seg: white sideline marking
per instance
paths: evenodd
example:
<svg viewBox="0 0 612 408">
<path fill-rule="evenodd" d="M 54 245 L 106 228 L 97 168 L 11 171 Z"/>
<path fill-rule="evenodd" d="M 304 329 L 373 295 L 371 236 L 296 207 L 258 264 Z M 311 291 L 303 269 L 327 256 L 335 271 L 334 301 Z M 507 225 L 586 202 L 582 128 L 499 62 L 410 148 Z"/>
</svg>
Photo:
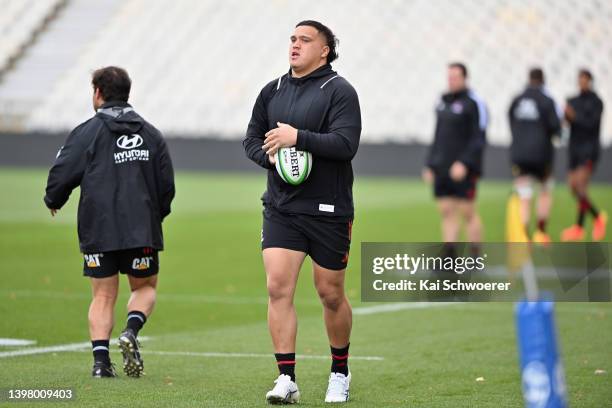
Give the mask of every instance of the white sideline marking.
<svg viewBox="0 0 612 408">
<path fill-rule="evenodd" d="M 395 303 L 353 308 L 353 314 L 360 315 L 368 315 L 414 309 L 422 309 L 434 307 L 440 307 L 456 305 L 460 305 L 463 303 L 437 302 L 417 302 L 413 303 Z M 19 356 L 71 351 L 86 352 L 90 350 L 91 342 L 81 342 L 53 346 L 29 348 L 11 351 L 0 352 L 0 358 L 16 357 Z M 141 350 L 142 354 L 165 355 L 178 355 L 208 357 L 236 357 L 269 358 L 271 354 L 245 353 L 200 352 L 163 351 Z M 376 356 L 351 356 L 350 359 L 379 361 L 385 358 Z M 300 355 L 300 358 L 309 359 L 328 359 L 330 356 L 314 355 Z M 597 308 L 589 308 L 587 312 L 598 312 L 602 310 Z M 152 338 L 144 336 L 138 339 L 142 341 L 150 340 Z"/>
<path fill-rule="evenodd" d="M 181 355 L 188 356 L 211 357 L 231 357 L 242 358 L 246 357 L 255 358 L 272 358 L 270 353 L 265 354 L 259 353 L 236 353 L 214 352 L 191 352 L 169 351 L 143 351 L 143 354 L 166 355 Z M 351 355 L 350 360 L 379 361 L 385 360 L 384 358 L 379 356 L 355 356 Z M 330 355 L 302 355 L 298 354 L 295 358 L 306 359 L 322 359 L 326 360 L 330 359 Z"/>
<path fill-rule="evenodd" d="M 83 342 L 81 343 L 70 343 L 61 345 L 44 347 L 39 347 L 10 351 L 0 352 L 0 358 L 14 357 L 19 356 L 50 353 L 58 352 L 71 351 L 81 349 L 85 347 L 91 346 L 91 342 Z"/>
<path fill-rule="evenodd" d="M 90 342 L 80 342 L 54 346 L 33 348 L 4 352 L 0 352 L 0 358 L 14 357 L 19 356 L 60 352 L 89 352 L 91 346 Z M 148 350 L 141 350 L 141 354 L 176 356 L 187 356 L 217 358 L 271 358 L 271 353 L 239 353 L 217 352 L 162 351 Z M 384 360 L 384 358 L 379 356 L 350 356 L 351 360 L 378 361 Z M 331 357 L 324 355 L 299 355 L 300 359 L 328 359 Z M 139 340 L 145 340 L 148 338 L 144 337 Z"/>
<path fill-rule="evenodd" d="M 415 302 L 411 303 L 396 303 L 377 305 L 372 306 L 358 307 L 353 309 L 353 315 L 369 315 L 383 313 L 394 312 L 402 310 L 418 309 L 422 309 L 434 307 L 441 307 L 455 305 L 458 303 L 446 302 Z"/>
<path fill-rule="evenodd" d="M 271 358 L 272 353 L 242 353 L 220 352 L 200 352 L 178 351 L 166 351 L 144 350 L 140 349 L 141 354 L 146 355 L 179 356 L 188 356 L 199 357 L 218 358 L 216 357 L 225 358 Z M 376 356 L 357 356 L 351 355 L 350 360 L 379 361 L 384 360 L 384 357 Z M 330 359 L 330 355 L 301 355 L 297 354 L 295 358 L 306 359 L 321 359 L 326 360 Z M 80 351 L 85 352 L 89 350 L 76 349 L 71 351 Z"/>
<path fill-rule="evenodd" d="M 71 351 L 79 351 L 85 348 L 89 349 L 91 346 L 91 342 L 80 342 L 78 343 L 71 343 L 52 346 L 38 347 L 28 348 L 11 351 L 0 352 L 0 358 L 4 358 L 29 355 L 52 353 Z M 145 341 L 150 339 L 150 337 L 143 336 L 143 337 L 138 339 L 141 341 Z"/>
<path fill-rule="evenodd" d="M 27 346 L 36 344 L 35 340 L 18 339 L 8 338 L 0 338 L 0 346 Z"/>
<path fill-rule="evenodd" d="M 353 314 L 358 315 L 368 315 L 414 309 L 423 309 L 433 307 L 449 306 L 457 303 L 416 302 L 412 303 L 395 303 L 353 308 Z M 90 342 L 82 342 L 78 343 L 70 343 L 61 345 L 42 347 L 29 348 L 11 351 L 0 352 L 0 358 L 4 358 L 28 355 L 73 351 L 87 351 L 91 345 Z M 245 353 L 225 353 L 209 352 L 149 351 L 143 350 L 143 354 L 174 355 L 179 355 L 209 357 L 238 357 L 269 358 L 269 354 Z M 351 359 L 364 360 L 382 360 L 382 357 L 374 356 L 351 356 Z M 304 355 L 299 358 L 328 359 L 330 356 L 314 356 Z M 138 340 L 147 340 L 147 337 L 143 337 Z"/>
</svg>

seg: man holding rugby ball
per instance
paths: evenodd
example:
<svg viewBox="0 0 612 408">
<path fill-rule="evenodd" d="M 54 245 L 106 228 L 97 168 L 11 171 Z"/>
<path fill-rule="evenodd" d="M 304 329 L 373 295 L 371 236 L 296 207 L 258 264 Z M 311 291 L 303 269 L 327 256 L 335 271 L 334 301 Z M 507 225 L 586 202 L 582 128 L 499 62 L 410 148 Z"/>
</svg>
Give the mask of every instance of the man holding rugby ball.
<svg viewBox="0 0 612 408">
<path fill-rule="evenodd" d="M 358 97 L 353 87 L 333 70 L 330 64 L 337 58 L 335 36 L 329 28 L 318 21 L 300 21 L 290 38 L 289 57 L 290 70 L 282 76 L 273 80 L 262 89 L 256 101 L 243 145 L 249 158 L 268 171 L 267 190 L 262 196 L 263 206 L 262 250 L 269 298 L 268 322 L 280 374 L 273 389 L 266 394 L 269 403 L 294 403 L 300 400 L 295 378 L 295 352 L 297 320 L 293 299 L 299 272 L 306 255 L 312 258 L 314 282 L 324 309 L 324 318 L 332 353 L 332 366 L 325 402 L 344 402 L 348 400 L 350 377 L 348 366 L 348 353 L 352 319 L 351 307 L 344 293 L 344 278 L 349 255 L 353 209 L 352 189 L 353 177 L 351 162 L 358 149 L 361 129 L 361 118 Z M 275 154 L 279 149 L 294 146 L 296 150 L 312 153 L 313 163 L 310 175 L 298 186 L 285 182 L 275 170 Z"/>
</svg>

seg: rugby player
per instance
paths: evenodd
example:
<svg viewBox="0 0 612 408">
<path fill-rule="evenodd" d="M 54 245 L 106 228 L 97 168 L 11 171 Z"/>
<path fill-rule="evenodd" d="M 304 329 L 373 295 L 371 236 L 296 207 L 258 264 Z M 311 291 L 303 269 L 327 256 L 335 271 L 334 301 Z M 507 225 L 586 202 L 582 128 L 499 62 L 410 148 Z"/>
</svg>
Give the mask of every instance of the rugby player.
<svg viewBox="0 0 612 408">
<path fill-rule="evenodd" d="M 524 91 L 513 99 L 508 112 L 512 138 L 511 153 L 512 172 L 514 177 L 514 187 L 521 201 L 520 207 L 521 219 L 528 237 L 529 233 L 530 216 L 534 181 L 540 184 L 537 206 L 537 227 L 531 239 L 535 244 L 548 245 L 551 241 L 550 236 L 546 233 L 546 229 L 552 205 L 552 189 L 554 181 L 552 175 L 554 155 L 553 137 L 559 135 L 560 129 L 560 119 L 558 110 L 554 101 L 549 95 L 544 86 L 545 82 L 543 70 L 539 68 L 534 68 L 529 71 L 529 80 L 528 85 Z"/>
<path fill-rule="evenodd" d="M 477 181 L 482 171 L 482 161 L 485 144 L 488 121 L 487 109 L 483 100 L 474 92 L 468 88 L 468 69 L 463 63 L 455 62 L 448 65 L 448 92 L 442 95 L 436 107 L 436 124 L 433 144 L 431 145 L 422 174 L 425 181 L 433 184 L 433 191 L 441 217 L 442 237 L 447 249 L 454 253 L 453 243 L 458 241 L 462 221 L 465 222 L 467 240 L 472 243 L 472 253 L 479 253 L 479 244 L 482 240 L 482 224 L 475 203 Z"/>
<path fill-rule="evenodd" d="M 603 240 L 606 234 L 607 216 L 606 212 L 598 210 L 589 198 L 588 191 L 589 182 L 598 161 L 600 148 L 600 132 L 603 103 L 596 93 L 592 90 L 593 77 L 590 71 L 586 69 L 581 69 L 578 75 L 579 94 L 569 99 L 565 108 L 565 118 L 570 125 L 569 160 L 568 184 L 578 203 L 578 211 L 576 223 L 564 230 L 561 235 L 562 241 L 579 241 L 585 238 L 584 224 L 587 213 L 593 217 L 592 240 L 597 241 Z"/>
<path fill-rule="evenodd" d="M 320 22 L 308 20 L 298 23 L 290 37 L 289 52 L 290 71 L 268 83 L 261 91 L 256 100 L 243 144 L 248 158 L 267 170 L 267 189 L 262 198 L 263 206 L 262 251 L 268 291 L 268 323 L 279 371 L 274 388 L 265 395 L 268 403 L 294 403 L 300 400 L 295 374 L 297 318 L 293 300 L 299 272 L 306 255 L 312 259 L 314 283 L 323 307 L 323 314 L 331 351 L 332 362 L 325 402 L 344 402 L 348 400 L 351 376 L 348 365 L 349 347 L 352 319 L 351 307 L 344 291 L 345 273 L 348 261 L 354 211 L 352 194 L 353 174 L 351 162 L 357 151 L 361 132 L 361 116 L 357 93 L 348 81 L 335 72 L 330 65 L 337 57 L 336 49 L 337 41 L 332 31 Z M 275 170 L 274 155 L 279 148 L 292 146 L 313 153 L 312 173 L 302 184 L 295 186 L 285 183 Z"/>
<path fill-rule="evenodd" d="M 138 333 L 150 316 L 155 303 L 157 278 L 159 268 L 158 251 L 163 250 L 162 220 L 168 215 L 175 192 L 172 162 L 165 142 L 160 132 L 135 112 L 128 102 L 132 82 L 123 68 L 110 66 L 94 71 L 92 78 L 94 116 L 74 129 L 60 149 L 49 174 L 44 201 L 53 216 L 67 201 L 73 189 L 80 186 L 80 196 L 78 214 L 78 232 L 81 251 L 84 255 L 84 275 L 90 278 L 93 296 L 88 315 L 94 363 L 92 373 L 93 377 L 117 377 L 109 355 L 109 341 L 114 323 L 114 310 L 119 284 L 118 273 L 127 274 L 131 291 L 127 307 L 127 323 L 119 338 L 119 345 L 123 356 L 124 370 L 128 376 L 138 377 L 143 373 L 144 365 L 139 352 Z"/>
</svg>

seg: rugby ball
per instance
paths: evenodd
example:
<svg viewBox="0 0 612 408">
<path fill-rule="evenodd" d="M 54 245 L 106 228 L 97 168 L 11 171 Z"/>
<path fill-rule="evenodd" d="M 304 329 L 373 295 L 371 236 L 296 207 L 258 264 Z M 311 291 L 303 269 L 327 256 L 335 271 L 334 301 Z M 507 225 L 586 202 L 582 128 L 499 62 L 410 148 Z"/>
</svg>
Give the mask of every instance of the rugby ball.
<svg viewBox="0 0 612 408">
<path fill-rule="evenodd" d="M 276 169 L 280 177 L 287 183 L 293 185 L 299 185 L 307 179 L 311 171 L 313 161 L 311 152 L 302 151 L 298 150 L 294 147 L 284 147 L 286 148 L 281 148 L 275 153 Z"/>
</svg>

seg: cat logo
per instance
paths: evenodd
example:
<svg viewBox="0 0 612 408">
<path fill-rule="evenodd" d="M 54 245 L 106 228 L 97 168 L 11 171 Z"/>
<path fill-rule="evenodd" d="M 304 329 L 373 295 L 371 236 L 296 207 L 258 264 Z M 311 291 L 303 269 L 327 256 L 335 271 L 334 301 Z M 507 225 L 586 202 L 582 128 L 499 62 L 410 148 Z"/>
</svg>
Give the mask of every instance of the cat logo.
<svg viewBox="0 0 612 408">
<path fill-rule="evenodd" d="M 84 258 L 87 266 L 89 268 L 93 268 L 100 267 L 100 258 L 102 254 L 97 253 L 95 254 L 84 254 Z"/>
<path fill-rule="evenodd" d="M 145 257 L 141 258 L 136 258 L 133 260 L 132 269 L 137 270 L 145 270 L 149 268 L 150 264 L 153 259 L 153 257 Z"/>
</svg>

